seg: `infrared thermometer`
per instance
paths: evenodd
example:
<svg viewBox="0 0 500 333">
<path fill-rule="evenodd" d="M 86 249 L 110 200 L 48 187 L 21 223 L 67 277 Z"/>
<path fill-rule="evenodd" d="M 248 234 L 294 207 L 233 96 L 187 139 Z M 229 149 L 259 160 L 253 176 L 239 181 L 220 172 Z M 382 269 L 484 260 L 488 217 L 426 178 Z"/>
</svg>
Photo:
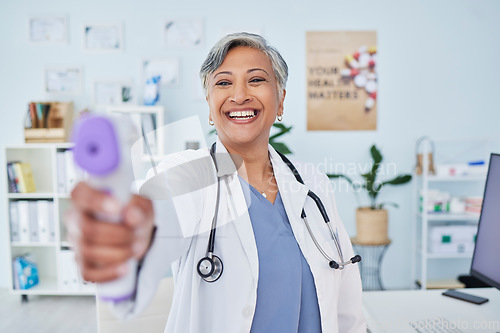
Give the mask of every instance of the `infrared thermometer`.
<svg viewBox="0 0 500 333">
<path fill-rule="evenodd" d="M 73 133 L 75 163 L 88 174 L 87 183 L 95 189 L 108 193 L 114 197 L 123 205 L 127 204 L 131 197 L 131 188 L 134 178 L 131 154 L 131 148 L 138 138 L 138 133 L 131 120 L 127 117 L 92 115 L 83 118 L 75 125 Z M 137 259 L 130 259 L 127 263 L 129 273 L 113 281 L 97 284 L 97 294 L 101 300 L 115 303 L 125 301 L 133 297 L 135 293 L 137 264 Z M 98 215 L 98 219 L 113 223 L 121 223 L 121 216 Z"/>
</svg>

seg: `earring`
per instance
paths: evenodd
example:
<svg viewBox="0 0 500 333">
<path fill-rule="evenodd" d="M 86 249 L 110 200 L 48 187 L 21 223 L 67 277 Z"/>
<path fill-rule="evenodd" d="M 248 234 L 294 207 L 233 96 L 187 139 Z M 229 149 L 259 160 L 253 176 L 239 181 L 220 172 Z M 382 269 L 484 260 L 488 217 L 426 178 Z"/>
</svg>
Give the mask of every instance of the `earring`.
<svg viewBox="0 0 500 333">
<path fill-rule="evenodd" d="M 208 122 L 210 126 L 214 126 L 214 124 L 213 120 L 209 118 L 209 121 Z"/>
<path fill-rule="evenodd" d="M 281 122 L 283 118 L 283 115 L 282 114 L 277 116 L 277 120 Z"/>
</svg>

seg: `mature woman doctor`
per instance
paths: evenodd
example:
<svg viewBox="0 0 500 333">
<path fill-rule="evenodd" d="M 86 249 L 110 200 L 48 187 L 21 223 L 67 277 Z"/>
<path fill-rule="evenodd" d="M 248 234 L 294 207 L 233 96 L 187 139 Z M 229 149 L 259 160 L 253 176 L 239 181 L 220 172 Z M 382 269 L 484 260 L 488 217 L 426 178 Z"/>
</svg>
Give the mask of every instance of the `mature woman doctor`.
<svg viewBox="0 0 500 333">
<path fill-rule="evenodd" d="M 114 305 L 115 312 L 122 317 L 130 317 L 144 309 L 154 294 L 158 283 L 165 275 L 171 262 L 175 281 L 174 297 L 165 332 L 366 332 L 361 302 L 361 284 L 357 265 L 351 263 L 340 269 L 330 267 L 328 258 L 341 263 L 341 255 L 351 259 L 353 253 L 349 238 L 338 216 L 331 185 L 327 177 L 308 164 L 293 163 L 305 184 L 299 183 L 291 168 L 268 143 L 272 123 L 283 118 L 288 68 L 281 55 L 260 36 L 246 33 L 226 35 L 213 47 L 202 66 L 200 73 L 210 111 L 209 123 L 217 129 L 218 139 L 214 146 L 170 155 L 157 166 L 156 176 L 152 176 L 141 189 L 141 196 L 134 196 L 128 205 L 121 207 L 112 197 L 94 190 L 85 183 L 79 183 L 72 192 L 73 209 L 67 219 L 68 231 L 76 247 L 78 260 L 83 277 L 88 281 L 105 282 L 127 273 L 125 261 L 132 256 L 142 261 L 137 274 L 137 287 L 134 299 Z M 309 191 L 314 192 L 322 202 L 340 244 L 336 246 L 330 231 Z M 97 213 L 121 214 L 124 223 L 116 225 L 95 220 Z M 222 261 L 221 266 L 216 265 L 214 273 L 203 259 L 208 256 Z M 213 226 L 216 217 L 216 233 L 211 232 Z"/>
</svg>

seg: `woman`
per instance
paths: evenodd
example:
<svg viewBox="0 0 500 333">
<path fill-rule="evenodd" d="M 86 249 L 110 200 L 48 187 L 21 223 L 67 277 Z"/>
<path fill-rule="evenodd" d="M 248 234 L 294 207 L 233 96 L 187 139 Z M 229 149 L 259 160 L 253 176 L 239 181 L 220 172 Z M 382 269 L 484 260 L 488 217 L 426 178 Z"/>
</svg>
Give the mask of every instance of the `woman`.
<svg viewBox="0 0 500 333">
<path fill-rule="evenodd" d="M 141 189 L 140 193 L 154 201 L 136 195 L 126 207 L 120 207 L 113 198 L 92 189 L 84 183 L 78 184 L 72 193 L 74 219 L 68 219 L 70 236 L 77 245 L 77 256 L 83 277 L 87 280 L 99 282 L 109 281 L 127 273 L 124 261 L 133 256 L 141 261 L 135 298 L 131 301 L 114 305 L 115 310 L 123 317 L 134 315 L 143 309 L 154 294 L 158 282 L 165 274 L 171 262 L 176 286 L 172 307 L 165 332 L 365 332 L 361 303 L 361 286 L 357 265 L 348 265 L 342 270 L 332 269 L 309 233 L 301 215 L 305 211 L 312 232 L 321 248 L 337 262 L 341 260 L 323 218 L 307 191 L 312 190 L 321 198 L 340 240 L 341 251 L 349 259 L 353 254 L 349 238 L 337 214 L 331 185 L 327 177 L 309 165 L 295 164 L 306 185 L 298 183 L 291 169 L 268 143 L 272 124 L 283 117 L 288 69 L 280 54 L 258 35 L 241 33 L 226 36 L 213 47 L 203 65 L 200 72 L 210 111 L 209 122 L 217 129 L 218 139 L 212 150 L 208 148 L 169 155 L 157 168 L 158 176 L 152 176 Z M 218 219 L 213 253 L 223 261 L 222 274 L 208 283 L 199 271 L 205 257 L 214 215 Z M 94 220 L 96 213 L 123 214 L 123 225 L 113 225 Z"/>
</svg>

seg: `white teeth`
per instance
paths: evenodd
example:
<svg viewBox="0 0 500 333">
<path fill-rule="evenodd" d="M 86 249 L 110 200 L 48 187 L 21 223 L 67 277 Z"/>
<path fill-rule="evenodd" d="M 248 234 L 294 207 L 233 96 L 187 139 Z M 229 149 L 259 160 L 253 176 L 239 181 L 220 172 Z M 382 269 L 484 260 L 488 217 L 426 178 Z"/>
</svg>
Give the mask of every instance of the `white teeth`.
<svg viewBox="0 0 500 333">
<path fill-rule="evenodd" d="M 234 118 L 241 118 L 239 117 L 246 118 L 250 118 L 255 116 L 257 112 L 253 111 L 231 111 L 233 112 L 229 112 L 229 117 Z"/>
</svg>

